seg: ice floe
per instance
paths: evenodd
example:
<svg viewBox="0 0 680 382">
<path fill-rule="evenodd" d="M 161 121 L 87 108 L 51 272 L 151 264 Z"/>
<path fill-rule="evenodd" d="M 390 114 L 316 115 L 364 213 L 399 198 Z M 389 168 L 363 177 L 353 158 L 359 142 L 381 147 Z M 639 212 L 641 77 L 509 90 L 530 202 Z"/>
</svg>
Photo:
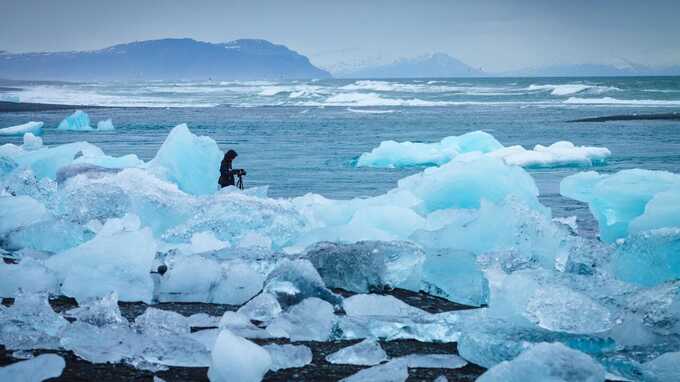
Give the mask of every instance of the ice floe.
<svg viewBox="0 0 680 382">
<path fill-rule="evenodd" d="M 357 167 L 376 167 L 399 168 L 407 167 L 441 165 L 450 161 L 459 155 L 477 151 L 493 157 L 499 158 L 509 165 L 529 167 L 591 166 L 603 163 L 611 154 L 607 148 L 601 147 L 577 146 L 567 141 L 556 142 L 548 146 L 538 145 L 530 150 L 518 145 L 505 147 L 489 134 L 481 131 L 476 131 L 458 136 L 449 136 L 436 143 L 428 143 L 384 141 L 370 152 L 361 154 L 356 161 Z"/>
<path fill-rule="evenodd" d="M 43 132 L 42 128 L 45 123 L 41 122 L 32 121 L 24 124 L 3 128 L 0 128 L 0 135 L 23 135 L 27 133 L 30 133 L 37 136 L 42 135 Z"/>
</svg>

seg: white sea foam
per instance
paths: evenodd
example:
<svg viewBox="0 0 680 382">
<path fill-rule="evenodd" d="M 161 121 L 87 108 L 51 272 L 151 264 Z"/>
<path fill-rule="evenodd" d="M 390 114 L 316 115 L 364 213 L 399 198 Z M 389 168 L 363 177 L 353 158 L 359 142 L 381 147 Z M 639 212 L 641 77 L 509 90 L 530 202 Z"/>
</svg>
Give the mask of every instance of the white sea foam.
<svg viewBox="0 0 680 382">
<path fill-rule="evenodd" d="M 647 106 L 680 106 L 680 100 L 632 100 L 618 99 L 610 97 L 594 98 L 589 98 L 571 97 L 564 101 L 565 104 L 584 105 L 624 105 Z"/>
<path fill-rule="evenodd" d="M 531 91 L 550 91 L 550 95 L 563 96 L 584 92 L 599 94 L 611 91 L 617 91 L 622 89 L 614 87 L 583 84 L 540 84 L 542 85 L 533 84 L 525 89 Z"/>
<path fill-rule="evenodd" d="M 359 93 L 353 92 L 351 93 L 343 93 L 334 95 L 326 99 L 324 103 L 327 106 L 404 106 L 414 106 L 418 107 L 435 106 L 443 106 L 452 105 L 453 103 L 445 101 L 428 101 L 415 98 L 408 99 L 392 98 L 385 98 L 376 93 Z"/>
<path fill-rule="evenodd" d="M 383 110 L 363 109 L 359 109 L 347 108 L 347 110 L 354 113 L 375 114 L 386 114 L 393 113 L 396 111 L 394 110 Z"/>
</svg>

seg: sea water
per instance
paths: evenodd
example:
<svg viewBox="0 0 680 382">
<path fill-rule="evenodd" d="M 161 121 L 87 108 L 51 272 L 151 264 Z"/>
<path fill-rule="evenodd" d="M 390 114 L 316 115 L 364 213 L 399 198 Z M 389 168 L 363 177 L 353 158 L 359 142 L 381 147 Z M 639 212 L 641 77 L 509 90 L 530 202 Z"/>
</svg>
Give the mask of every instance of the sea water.
<svg viewBox="0 0 680 382">
<path fill-rule="evenodd" d="M 14 93 L 23 102 L 105 106 L 86 110 L 93 121 L 112 119 L 115 131 L 60 131 L 55 128 L 72 110 L 0 114 L 0 128 L 22 124 L 32 120 L 44 122 L 43 144 L 54 145 L 79 141 L 88 141 L 102 148 L 107 154 L 117 156 L 134 153 L 144 160 L 152 159 L 171 128 L 186 122 L 194 134 L 212 136 L 223 151 L 234 149 L 240 154 L 233 166 L 247 169 L 246 187 L 268 185 L 270 197 L 289 197 L 314 192 L 334 199 L 375 196 L 395 187 L 397 180 L 423 169 L 418 167 L 395 169 L 355 167 L 354 162 L 360 154 L 370 151 L 385 140 L 436 143 L 445 137 L 480 130 L 490 133 L 505 146 L 521 145 L 529 149 L 538 144 L 546 146 L 565 139 L 577 145 L 606 147 L 612 152 L 606 163 L 594 169 L 609 174 L 629 167 L 680 172 L 680 121 L 651 121 L 569 122 L 576 119 L 601 116 L 667 113 L 680 112 L 680 77 L 631 77 L 627 78 L 513 78 L 455 79 L 265 81 L 233 82 L 222 81 L 49 84 L 29 85 Z M 580 234 L 593 236 L 598 230 L 586 204 L 559 195 L 559 182 L 565 177 L 584 168 L 568 167 L 528 169 L 539 187 L 541 202 L 551 208 L 555 217 L 577 216 Z M 0 136 L 0 143 L 21 143 L 21 137 Z M 203 176 L 217 180 L 219 168 Z"/>
</svg>

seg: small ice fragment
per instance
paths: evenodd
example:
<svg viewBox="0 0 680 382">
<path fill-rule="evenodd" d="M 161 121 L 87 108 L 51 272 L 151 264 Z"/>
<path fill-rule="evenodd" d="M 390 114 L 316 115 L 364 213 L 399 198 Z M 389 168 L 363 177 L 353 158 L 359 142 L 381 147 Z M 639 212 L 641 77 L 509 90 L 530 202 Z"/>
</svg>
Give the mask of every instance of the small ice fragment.
<svg viewBox="0 0 680 382">
<path fill-rule="evenodd" d="M 63 358 L 55 354 L 43 354 L 34 358 L 24 361 L 17 362 L 0 368 L 0 380 L 10 382 L 38 382 L 52 378 L 57 378 L 61 375 L 65 366 L 65 362 Z"/>
<path fill-rule="evenodd" d="M 285 344 L 283 345 L 273 344 L 263 346 L 264 349 L 268 351 L 272 359 L 272 364 L 269 370 L 276 371 L 282 369 L 303 367 L 312 362 L 312 353 L 309 347 L 302 345 L 297 345 Z"/>
<path fill-rule="evenodd" d="M 396 358 L 395 361 L 405 362 L 408 368 L 422 368 L 445 369 L 455 369 L 463 367 L 468 363 L 460 357 L 454 354 L 411 354 L 403 357 Z"/>
<path fill-rule="evenodd" d="M 329 363 L 336 364 L 346 364 L 372 366 L 387 360 L 387 355 L 377 341 L 371 339 L 367 339 L 354 345 L 343 348 L 338 351 L 327 356 L 326 359 Z"/>
<path fill-rule="evenodd" d="M 392 361 L 379 365 L 364 369 L 348 377 L 340 380 L 344 382 L 404 382 L 408 377 L 408 370 L 406 365 L 404 362 L 396 361 Z"/>
<path fill-rule="evenodd" d="M 400 300 L 392 296 L 386 295 L 387 296 L 372 294 L 361 294 L 346 298 L 343 302 L 343 307 L 348 316 L 354 316 L 412 316 L 427 316 L 429 313 L 407 304 Z"/>
<path fill-rule="evenodd" d="M 99 121 L 97 124 L 97 130 L 102 131 L 108 131 L 113 130 L 115 129 L 111 119 L 110 118 L 108 119 Z"/>
<path fill-rule="evenodd" d="M 232 382 L 236 381 L 245 382 L 256 382 L 261 381 L 266 372 L 272 367 L 272 358 L 266 350 L 250 341 L 235 335 L 227 330 L 223 330 L 218 337 L 212 352 L 212 362 L 208 372 L 209 379 L 213 382 Z"/>
<path fill-rule="evenodd" d="M 22 148 L 27 151 L 32 151 L 40 149 L 43 147 L 43 140 L 39 137 L 30 132 L 24 134 L 23 139 L 23 143 Z"/>
<path fill-rule="evenodd" d="M 238 312 L 243 314 L 251 320 L 266 322 L 268 322 L 277 317 L 281 314 L 282 309 L 277 299 L 269 293 L 263 292 L 238 309 Z"/>
<path fill-rule="evenodd" d="M 327 341 L 336 322 L 333 308 L 329 303 L 318 298 L 311 297 L 304 300 L 300 303 L 291 307 L 288 311 L 273 320 L 266 330 L 274 335 L 287 337 L 294 341 Z"/>
</svg>

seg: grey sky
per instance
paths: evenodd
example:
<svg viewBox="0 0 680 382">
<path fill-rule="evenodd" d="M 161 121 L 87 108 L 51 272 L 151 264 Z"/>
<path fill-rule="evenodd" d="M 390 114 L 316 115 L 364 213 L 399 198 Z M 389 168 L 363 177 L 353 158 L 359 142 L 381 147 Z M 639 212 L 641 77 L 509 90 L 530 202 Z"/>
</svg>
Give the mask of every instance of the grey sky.
<svg viewBox="0 0 680 382">
<path fill-rule="evenodd" d="M 619 63 L 626 60 L 649 65 L 680 64 L 680 0 L 573 0 L 405 1 L 311 1 L 184 1 L 0 0 L 0 49 L 13 52 L 99 49 L 117 43 L 168 37 L 189 37 L 205 41 L 220 42 L 241 38 L 261 38 L 286 45 L 310 57 L 313 63 L 328 68 L 339 68 L 345 63 L 390 61 L 399 57 L 410 57 L 437 51 L 445 52 L 471 65 L 491 72 L 562 63 Z"/>
</svg>

